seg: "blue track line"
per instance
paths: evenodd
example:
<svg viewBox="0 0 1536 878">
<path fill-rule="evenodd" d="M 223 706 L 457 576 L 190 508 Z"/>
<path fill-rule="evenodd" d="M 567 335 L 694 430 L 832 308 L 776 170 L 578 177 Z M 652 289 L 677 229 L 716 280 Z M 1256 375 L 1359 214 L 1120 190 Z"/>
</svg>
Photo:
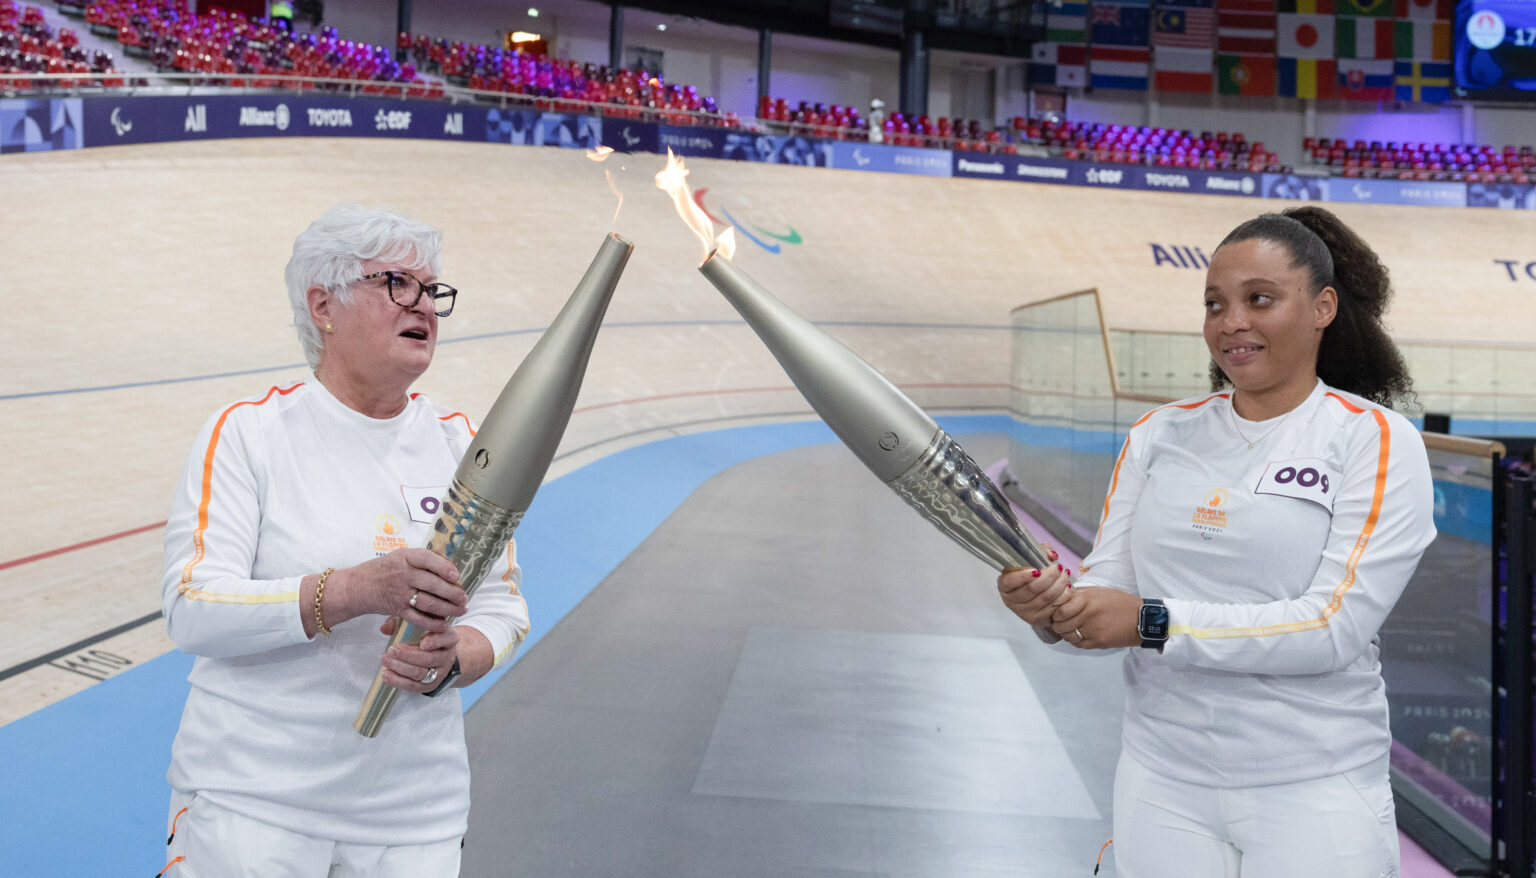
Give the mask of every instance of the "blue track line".
<svg viewBox="0 0 1536 878">
<path fill-rule="evenodd" d="M 91 876 L 150 875 L 163 864 L 169 788 L 164 777 L 188 688 L 192 657 L 175 650 L 130 669 L 0 728 L 0 752 L 12 756 L 0 777 L 0 854 L 6 876 Z M 706 480 L 741 462 L 790 449 L 835 442 L 836 436 L 819 420 L 731 428 L 668 438 L 619 451 L 549 482 L 539 491 L 518 531 L 518 557 L 526 576 L 524 588 L 533 628 L 519 658 L 584 599 Z M 938 422 L 953 435 L 1008 432 L 1009 418 L 995 415 L 940 417 Z M 460 692 L 466 710 L 516 663 L 516 659 Z M 353 735 L 349 725 L 335 734 Z"/>
</svg>

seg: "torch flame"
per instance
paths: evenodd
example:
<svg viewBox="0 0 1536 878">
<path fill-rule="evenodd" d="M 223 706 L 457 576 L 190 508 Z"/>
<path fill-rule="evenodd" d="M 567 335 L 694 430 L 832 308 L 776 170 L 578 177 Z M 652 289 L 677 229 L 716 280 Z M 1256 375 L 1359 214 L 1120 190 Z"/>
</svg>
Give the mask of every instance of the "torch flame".
<svg viewBox="0 0 1536 878">
<path fill-rule="evenodd" d="M 729 261 L 733 258 L 736 245 L 734 230 L 734 226 L 727 226 L 716 238 L 716 250 L 719 257 Z"/>
<path fill-rule="evenodd" d="M 618 201 L 613 217 L 611 221 L 611 226 L 616 224 L 617 217 L 621 208 L 624 197 L 622 193 L 617 189 L 612 172 L 605 169 L 605 175 L 611 192 L 617 197 Z"/>
<path fill-rule="evenodd" d="M 603 146 L 599 146 L 594 150 L 586 153 L 586 157 L 593 161 L 598 162 L 603 161 L 611 155 L 614 151 L 613 147 Z"/>
<path fill-rule="evenodd" d="M 713 223 L 692 198 L 686 179 L 688 172 L 682 160 L 673 154 L 669 147 L 666 167 L 655 176 L 657 187 L 671 196 L 676 210 L 685 223 L 701 240 L 706 259 L 713 244 Z"/>
</svg>

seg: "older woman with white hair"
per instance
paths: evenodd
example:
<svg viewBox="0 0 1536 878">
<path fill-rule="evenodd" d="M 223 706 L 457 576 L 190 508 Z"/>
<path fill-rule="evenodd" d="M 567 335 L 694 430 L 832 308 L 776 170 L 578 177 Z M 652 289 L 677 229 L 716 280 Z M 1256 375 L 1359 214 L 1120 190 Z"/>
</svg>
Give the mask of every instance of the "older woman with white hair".
<svg viewBox="0 0 1536 878">
<path fill-rule="evenodd" d="M 189 694 L 171 759 L 170 876 L 456 876 L 469 805 L 469 775 L 458 687 L 474 681 L 508 658 L 529 630 L 512 543 L 468 602 L 453 563 L 423 548 L 437 504 L 474 432 L 466 416 L 409 390 L 432 362 L 440 318 L 452 313 L 457 290 L 437 281 L 441 234 L 425 225 L 382 211 L 342 204 L 324 214 L 296 239 L 286 277 L 297 329 L 314 376 L 239 400 L 214 414 L 200 432 L 174 496 L 166 532 L 163 607 L 170 637 L 195 658 Z M 358 736 L 351 723 L 382 661 L 386 682 L 405 693 L 376 739 Z M 428 631 L 419 646 L 385 647 L 401 619 Z"/>
</svg>

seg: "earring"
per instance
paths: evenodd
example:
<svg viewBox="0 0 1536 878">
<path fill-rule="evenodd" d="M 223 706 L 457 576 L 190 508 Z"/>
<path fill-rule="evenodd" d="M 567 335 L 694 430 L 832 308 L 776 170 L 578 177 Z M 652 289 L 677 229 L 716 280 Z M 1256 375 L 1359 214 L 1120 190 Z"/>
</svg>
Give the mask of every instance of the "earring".
<svg viewBox="0 0 1536 878">
<path fill-rule="evenodd" d="M 329 322 L 325 327 L 325 331 L 329 332 L 332 331 L 332 326 Z"/>
</svg>

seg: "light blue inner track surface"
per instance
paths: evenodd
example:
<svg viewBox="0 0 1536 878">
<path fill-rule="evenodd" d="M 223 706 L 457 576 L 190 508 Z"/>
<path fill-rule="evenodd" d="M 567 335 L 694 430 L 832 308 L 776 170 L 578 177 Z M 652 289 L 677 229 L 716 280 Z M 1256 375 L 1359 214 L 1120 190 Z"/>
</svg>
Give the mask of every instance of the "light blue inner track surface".
<svg viewBox="0 0 1536 878">
<path fill-rule="evenodd" d="M 8 876 L 75 876 L 152 875 L 162 866 L 169 788 L 165 780 L 171 746 L 187 693 L 192 657 L 173 651 L 0 728 L 0 753 L 5 753 L 3 830 L 0 835 L 0 872 Z M 837 441 L 825 424 L 816 421 L 735 428 L 668 438 L 621 451 L 543 485 L 516 536 L 533 626 L 523 654 L 585 597 L 703 482 L 734 464 L 779 451 Z M 998 415 L 943 418 L 939 423 L 952 434 L 1009 431 L 1010 419 Z M 507 670 L 509 664 L 461 692 L 467 710 Z M 860 466 L 850 453 L 848 466 Z"/>
</svg>

